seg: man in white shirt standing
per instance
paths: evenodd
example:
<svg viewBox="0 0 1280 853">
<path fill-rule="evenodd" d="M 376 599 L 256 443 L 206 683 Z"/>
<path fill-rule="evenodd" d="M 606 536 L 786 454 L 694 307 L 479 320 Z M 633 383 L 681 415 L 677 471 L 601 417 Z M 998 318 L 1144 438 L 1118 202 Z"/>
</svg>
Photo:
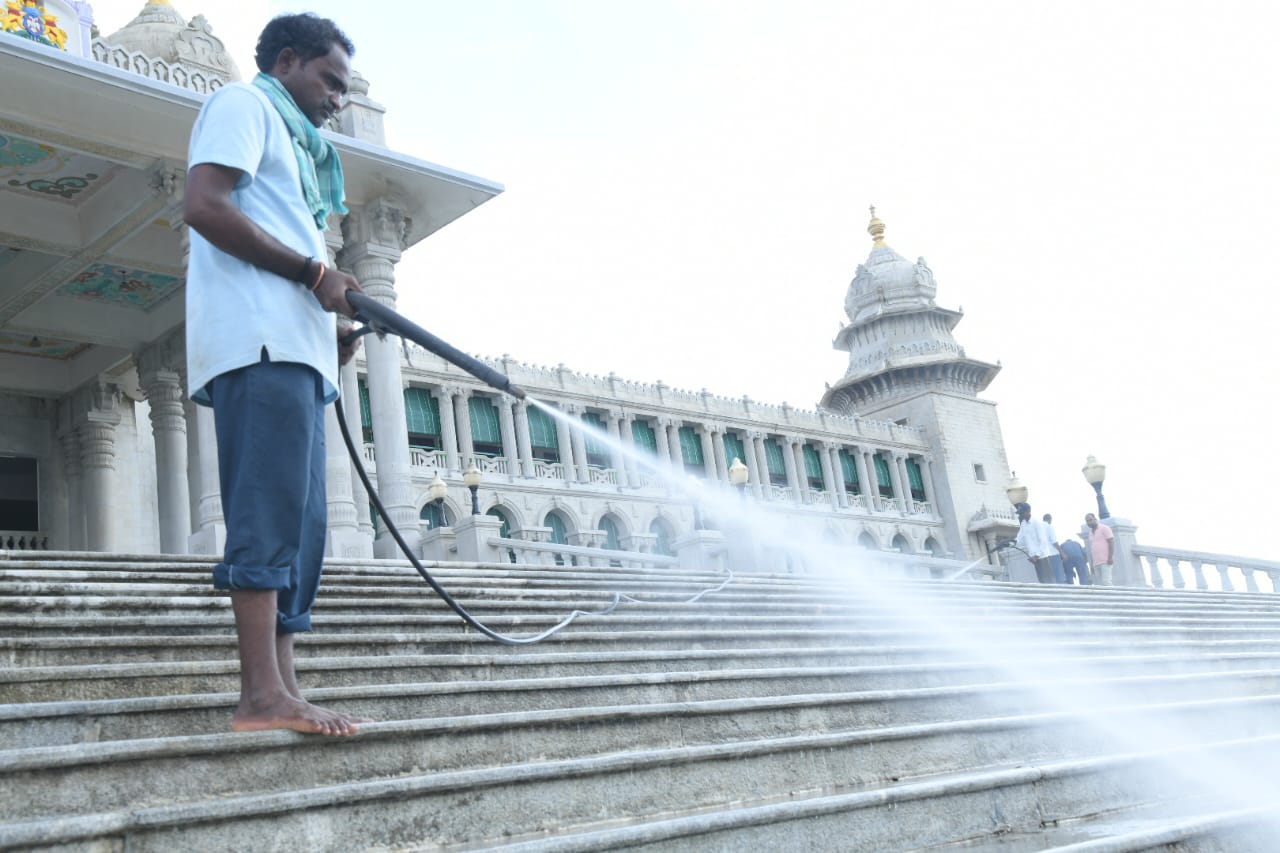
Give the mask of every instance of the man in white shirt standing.
<svg viewBox="0 0 1280 853">
<path fill-rule="evenodd" d="M 336 149 L 317 130 L 337 111 L 351 81 L 352 43 L 331 21 L 309 14 L 277 16 L 261 32 L 255 56 L 260 72 L 252 82 L 227 84 L 206 101 L 191 133 L 183 218 L 192 231 L 186 290 L 189 393 L 194 402 L 214 408 L 221 490 L 227 537 L 222 561 L 213 570 L 214 587 L 229 591 L 235 617 L 241 672 L 240 700 L 231 720 L 233 731 L 281 728 L 326 735 L 355 734 L 360 719 L 308 703 L 298 687 L 293 662 L 294 635 L 311 629 L 311 609 L 319 586 L 326 531 L 324 407 L 338 396 L 338 366 L 354 355 L 354 346 L 342 347 L 334 313 L 349 313 L 346 291 L 360 289 L 354 277 L 328 266 L 324 230 L 330 213 L 345 213 L 342 173 Z"/>
<path fill-rule="evenodd" d="M 1043 584 L 1053 584 L 1055 580 L 1051 558 L 1057 551 L 1057 544 L 1053 540 L 1049 527 L 1044 522 L 1032 518 L 1030 504 L 1021 501 L 1016 507 L 1020 524 L 1020 529 L 1015 543 L 1032 561 L 1035 567 L 1038 581 Z"/>
</svg>

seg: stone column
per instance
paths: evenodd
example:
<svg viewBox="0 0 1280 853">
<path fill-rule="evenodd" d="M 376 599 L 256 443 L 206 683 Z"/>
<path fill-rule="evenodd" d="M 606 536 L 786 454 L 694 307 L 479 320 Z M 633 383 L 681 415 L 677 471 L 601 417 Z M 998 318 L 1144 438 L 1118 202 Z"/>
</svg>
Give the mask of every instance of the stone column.
<svg viewBox="0 0 1280 853">
<path fill-rule="evenodd" d="M 337 419 L 337 406 L 342 405 L 342 401 L 338 400 L 331 406 L 326 406 L 325 411 L 327 530 L 325 554 L 329 556 L 356 558 L 373 556 L 368 538 L 361 534 L 358 521 L 358 509 L 352 497 L 352 467 Z"/>
<path fill-rule="evenodd" d="M 788 485 L 792 492 L 792 500 L 796 502 L 803 502 L 803 495 L 797 470 L 796 456 L 800 439 L 797 435 L 785 436 L 786 448 L 783 457 Z"/>
<path fill-rule="evenodd" d="M 565 410 L 576 423 L 569 430 L 577 474 L 576 480 L 585 483 L 590 481 L 590 472 L 585 440 L 585 432 L 580 424 L 582 415 L 584 410 L 581 406 L 574 404 L 565 405 Z"/>
<path fill-rule="evenodd" d="M 441 386 L 436 392 L 439 409 L 442 447 L 446 464 L 445 477 L 451 472 L 460 473 L 462 469 L 459 460 L 459 444 L 456 426 L 457 422 L 455 413 L 454 398 L 461 390 L 454 386 Z"/>
<path fill-rule="evenodd" d="M 666 428 L 668 432 L 668 446 L 670 450 L 670 458 L 672 466 L 677 472 L 683 473 L 684 469 L 684 461 L 680 439 L 680 429 L 681 423 L 672 419 L 668 419 Z"/>
<path fill-rule="evenodd" d="M 672 457 L 670 446 L 668 428 L 671 422 L 669 418 L 661 417 L 656 420 L 656 426 L 655 435 L 658 454 L 658 461 L 661 465 L 670 466 Z"/>
<path fill-rule="evenodd" d="M 515 432 L 515 424 L 512 409 L 513 400 L 505 395 L 501 395 L 493 401 L 498 408 L 500 427 L 500 434 L 509 477 L 516 476 L 519 470 L 519 457 Z"/>
<path fill-rule="evenodd" d="M 878 493 L 878 480 L 873 479 L 874 469 L 873 465 L 869 470 L 867 449 L 862 446 L 855 448 L 854 457 L 855 465 L 862 493 L 863 501 L 866 511 L 871 512 L 876 509 Z"/>
<path fill-rule="evenodd" d="M 118 391 L 114 385 L 99 384 L 89 392 L 93 402 L 84 415 L 84 422 L 78 427 L 84 482 L 84 497 L 83 506 L 86 518 L 87 550 L 99 552 L 111 552 L 115 550 L 117 521 L 114 510 L 119 498 L 114 492 L 115 448 L 114 444 L 115 430 L 122 418 L 118 410 Z"/>
<path fill-rule="evenodd" d="M 935 516 L 940 516 L 940 511 L 936 501 L 936 495 L 933 478 L 932 456 L 927 455 L 920 458 L 922 479 L 925 492 L 925 498 L 930 508 L 931 514 Z"/>
<path fill-rule="evenodd" d="M 399 347 L 393 339 L 381 340 L 376 334 L 364 337 L 380 499 L 413 553 L 420 552 L 421 535 L 412 482 Z M 339 265 L 352 271 L 367 296 L 392 309 L 397 305 L 393 270 L 400 258 L 407 226 L 401 211 L 382 201 L 354 210 L 342 221 L 345 244 L 339 258 Z M 385 532 L 375 541 L 374 552 L 377 557 L 392 558 L 400 556 L 399 547 Z"/>
<path fill-rule="evenodd" d="M 515 403 L 516 425 L 517 442 L 521 464 L 521 474 L 525 477 L 530 478 L 534 477 L 534 467 L 528 418 L 528 402 L 522 399 Z"/>
<path fill-rule="evenodd" d="M 834 473 L 834 478 L 836 486 L 836 498 L 839 508 L 849 508 L 849 496 L 839 455 L 840 445 L 834 442 L 826 442 L 823 446 L 828 464 Z"/>
<path fill-rule="evenodd" d="M 64 470 L 67 481 L 67 524 L 68 538 L 67 547 L 71 550 L 84 550 L 86 546 L 85 515 L 82 494 L 82 477 L 83 471 L 78 430 L 68 427 L 57 434 L 62 451 Z"/>
<path fill-rule="evenodd" d="M 771 490 L 766 487 L 770 484 L 767 454 L 764 445 L 764 432 L 752 429 L 748 434 L 748 439 L 755 457 L 755 462 L 750 473 L 754 493 L 758 500 L 767 500 Z"/>
<path fill-rule="evenodd" d="M 563 469 L 563 475 L 566 483 L 572 483 L 578 479 L 574 455 L 573 438 L 568 424 L 560 418 L 555 419 L 557 431 L 557 443 L 559 447 L 560 459 Z M 562 411 L 569 411 L 565 407 Z"/>
<path fill-rule="evenodd" d="M 359 454 L 357 460 L 351 460 L 348 475 L 351 500 L 355 510 L 357 526 L 363 539 L 362 549 L 371 557 L 374 531 L 369 511 L 369 496 L 354 466 L 359 465 L 367 472 L 363 456 L 364 447 L 363 430 L 361 418 L 357 362 L 353 359 L 340 368 L 341 398 L 336 402 L 343 407 L 343 412 Z"/>
<path fill-rule="evenodd" d="M 639 464 L 635 457 L 637 452 L 633 427 L 634 415 L 628 413 L 623 415 L 619 428 L 622 442 L 629 452 L 624 458 L 627 482 L 631 488 L 638 488 L 640 484 Z"/>
<path fill-rule="evenodd" d="M 841 504 L 838 497 L 841 490 L 836 487 L 836 478 L 833 473 L 832 456 L 833 445 L 825 442 L 820 448 L 819 455 L 824 486 L 833 509 L 838 509 Z"/>
<path fill-rule="evenodd" d="M 607 418 L 608 431 L 616 446 L 611 448 L 611 463 L 617 478 L 617 485 L 622 486 L 627 484 L 626 458 L 623 451 L 622 427 L 623 415 L 621 409 L 608 409 Z"/>
<path fill-rule="evenodd" d="M 890 471 L 895 500 L 900 511 L 904 513 L 909 512 L 910 503 L 909 495 L 904 487 L 903 466 L 904 457 L 896 452 L 891 455 L 890 461 Z"/>
<path fill-rule="evenodd" d="M 470 409 L 471 389 L 459 387 L 458 391 L 457 402 L 454 409 L 456 418 L 459 454 L 460 458 L 459 463 L 460 469 L 464 470 L 472 464 L 475 455 L 473 434 L 471 426 Z"/>
<path fill-rule="evenodd" d="M 161 554 L 185 554 L 188 550 L 188 539 L 191 534 L 190 502 L 187 469 L 187 444 L 185 412 L 183 406 L 183 379 L 176 366 L 183 364 L 176 347 L 183 341 L 170 339 L 159 343 L 140 354 L 138 358 L 139 383 L 149 403 L 156 459 L 157 497 Z"/>
<path fill-rule="evenodd" d="M 718 472 L 717 477 L 720 481 L 727 484 L 729 480 L 728 470 L 732 460 L 727 458 L 724 440 L 724 427 L 713 427 L 712 434 L 713 449 Z"/>
<path fill-rule="evenodd" d="M 226 529 L 221 504 L 220 483 L 214 413 L 211 407 L 196 405 L 195 410 L 195 425 L 200 487 L 199 509 L 197 519 L 198 525 L 188 542 L 189 553 L 217 556 L 222 556 L 226 535 Z"/>
<path fill-rule="evenodd" d="M 699 432 L 704 461 L 704 470 L 708 482 L 714 483 L 719 480 L 716 463 L 714 445 L 712 438 L 713 426 L 706 424 L 700 424 Z"/>
</svg>

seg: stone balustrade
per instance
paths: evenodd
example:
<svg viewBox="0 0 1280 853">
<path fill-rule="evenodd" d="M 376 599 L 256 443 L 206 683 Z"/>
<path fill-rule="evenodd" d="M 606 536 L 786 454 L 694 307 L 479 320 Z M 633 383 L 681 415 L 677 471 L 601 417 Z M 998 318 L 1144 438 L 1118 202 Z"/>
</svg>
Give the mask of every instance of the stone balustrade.
<svg viewBox="0 0 1280 853">
<path fill-rule="evenodd" d="M 1188 579 L 1184 571 L 1184 564 L 1190 567 L 1193 588 L 1199 590 L 1210 589 L 1205 567 L 1217 573 L 1220 588 L 1224 591 L 1239 591 L 1236 581 L 1242 578 L 1246 592 L 1280 592 L 1280 562 L 1222 554 L 1145 546 L 1135 544 L 1131 550 L 1141 573 L 1141 563 L 1146 565 L 1145 579 L 1150 586 L 1159 589 L 1170 587 L 1177 589 L 1188 588 Z M 1260 587 L 1259 576 L 1264 576 L 1267 580 Z"/>
<path fill-rule="evenodd" d="M 524 564 L 604 567 L 609 566 L 628 568 L 679 568 L 679 560 L 675 557 L 636 551 L 625 551 L 575 545 L 560 544 L 529 539 L 490 537 L 487 543 L 493 548 L 513 556 L 514 562 Z"/>
<path fill-rule="evenodd" d="M 43 532 L 19 531 L 0 531 L 0 550 L 19 551 L 48 550 L 48 535 Z"/>
</svg>

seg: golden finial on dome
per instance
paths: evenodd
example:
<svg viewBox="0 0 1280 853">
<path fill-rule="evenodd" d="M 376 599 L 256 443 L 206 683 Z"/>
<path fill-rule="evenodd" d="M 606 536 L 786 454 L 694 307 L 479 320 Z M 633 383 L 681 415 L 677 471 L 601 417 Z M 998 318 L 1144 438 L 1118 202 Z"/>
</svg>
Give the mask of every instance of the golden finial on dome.
<svg viewBox="0 0 1280 853">
<path fill-rule="evenodd" d="M 883 238 L 885 227 L 884 223 L 876 217 L 874 204 L 870 207 L 871 219 L 867 229 L 873 240 L 873 249 L 887 246 Z"/>
</svg>

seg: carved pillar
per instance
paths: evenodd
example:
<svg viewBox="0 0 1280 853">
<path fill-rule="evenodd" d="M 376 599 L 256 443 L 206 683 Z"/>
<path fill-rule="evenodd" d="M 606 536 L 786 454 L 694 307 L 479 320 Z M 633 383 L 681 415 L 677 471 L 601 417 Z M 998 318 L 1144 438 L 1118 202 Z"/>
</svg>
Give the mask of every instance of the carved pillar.
<svg viewBox="0 0 1280 853">
<path fill-rule="evenodd" d="M 393 339 L 381 340 L 376 334 L 364 337 L 377 467 L 377 485 L 381 501 L 413 552 L 420 551 L 421 539 L 419 519 L 414 502 L 399 346 Z M 381 201 L 353 210 L 343 221 L 344 246 L 338 263 L 353 273 L 367 296 L 394 310 L 396 302 L 394 268 L 400 257 L 408 224 L 399 210 Z M 390 558 L 400 555 L 398 545 L 384 532 L 374 543 L 375 556 Z"/>
<path fill-rule="evenodd" d="M 455 408 L 456 417 L 460 468 L 465 469 L 471 465 L 474 459 L 474 440 L 471 426 L 470 409 L 471 390 L 460 386 L 457 390 L 457 402 Z"/>
<path fill-rule="evenodd" d="M 717 482 L 718 478 L 714 446 L 711 435 L 713 427 L 707 424 L 701 424 L 698 429 L 703 455 L 705 476 L 709 482 Z"/>
<path fill-rule="evenodd" d="M 88 550 L 100 552 L 113 552 L 116 541 L 116 515 L 114 511 L 117 500 L 114 490 L 115 448 L 114 444 L 115 430 L 122 418 L 118 410 L 118 391 L 115 386 L 100 383 L 89 392 L 93 400 L 78 430 L 84 481 L 84 508 L 86 519 L 86 546 Z"/>
<path fill-rule="evenodd" d="M 86 548 L 85 512 L 83 504 L 82 489 L 83 472 L 78 430 L 69 426 L 58 433 L 58 437 L 61 447 L 65 474 L 67 482 L 67 547 L 71 550 L 82 550 Z"/>
<path fill-rule="evenodd" d="M 576 462 L 574 456 L 573 440 L 569 426 L 563 418 L 555 418 L 557 433 L 557 441 L 564 478 L 567 484 L 577 480 Z M 562 407 L 562 411 L 568 411 L 567 408 Z"/>
<path fill-rule="evenodd" d="M 200 494 L 197 517 L 197 528 L 188 541 L 189 552 L 193 554 L 221 555 L 225 543 L 226 531 L 221 502 L 215 421 L 212 408 L 198 404 L 195 408 L 195 426 L 199 476 L 199 488 Z"/>
<path fill-rule="evenodd" d="M 623 450 L 622 427 L 623 414 L 620 409 L 610 409 L 607 414 L 608 431 L 615 445 L 611 449 L 611 465 L 616 473 L 618 486 L 627 484 L 626 461 Z"/>
<path fill-rule="evenodd" d="M 520 456 L 518 452 L 515 428 L 515 420 L 512 413 L 513 399 L 501 394 L 494 402 L 498 409 L 501 440 L 503 448 L 503 454 L 506 460 L 508 475 L 515 476 L 520 472 Z"/>
<path fill-rule="evenodd" d="M 718 426 L 712 429 L 712 441 L 718 480 L 727 484 L 729 480 L 728 469 L 732 461 L 727 458 L 724 440 L 724 428 Z"/>
<path fill-rule="evenodd" d="M 637 450 L 635 442 L 634 425 L 634 414 L 625 413 L 619 426 L 622 441 L 628 452 L 624 458 L 624 462 L 626 473 L 626 482 L 633 488 L 638 488 L 640 484 L 640 474 L 638 462 L 636 458 Z"/>
<path fill-rule="evenodd" d="M 820 446 L 819 452 L 824 488 L 833 509 L 838 509 L 840 505 L 838 496 L 840 491 L 836 485 L 836 478 L 833 472 L 832 457 L 832 452 L 834 445 L 828 442 Z"/>
<path fill-rule="evenodd" d="M 658 460 L 661 465 L 666 466 L 671 464 L 672 457 L 669 439 L 668 427 L 672 421 L 668 418 L 664 417 L 656 418 L 656 424 L 655 436 L 658 454 Z"/>
<path fill-rule="evenodd" d="M 184 554 L 188 552 L 188 539 L 191 535 L 190 494 L 188 485 L 186 419 L 183 403 L 183 377 L 179 371 L 185 360 L 182 355 L 185 346 L 180 336 L 162 341 L 137 356 L 139 383 L 148 401 L 155 447 L 158 514 L 161 554 Z"/>
<path fill-rule="evenodd" d="M 441 386 L 436 393 L 439 409 L 441 432 L 441 437 L 446 463 L 446 475 L 450 472 L 460 472 L 462 469 L 459 458 L 459 444 L 456 427 L 457 422 L 455 412 L 454 398 L 461 390 L 454 386 Z"/>
<path fill-rule="evenodd" d="M 797 469 L 796 456 L 801 439 L 797 436 L 789 435 L 784 438 L 786 446 L 783 455 L 784 464 L 788 485 L 792 494 L 792 501 L 803 502 L 803 494 Z"/>
<path fill-rule="evenodd" d="M 910 511 L 910 497 L 904 486 L 904 455 L 894 452 L 889 460 L 892 485 L 897 506 L 901 512 L 906 513 Z"/>
<path fill-rule="evenodd" d="M 836 498 L 839 508 L 847 508 L 849 504 L 849 496 L 839 455 L 840 445 L 835 442 L 826 442 L 823 446 L 828 464 L 834 473 L 834 477 L 836 488 Z"/>
<path fill-rule="evenodd" d="M 528 418 L 528 402 L 522 399 L 515 403 L 517 442 L 521 464 L 521 474 L 525 477 L 530 478 L 534 477 L 534 467 Z"/>
<path fill-rule="evenodd" d="M 769 484 L 769 475 L 767 455 L 764 445 L 764 433 L 757 430 L 752 430 L 747 433 L 755 459 L 755 463 L 750 471 L 752 484 L 755 495 L 758 499 L 764 500 L 769 496 L 770 490 L 765 487 Z"/>
<path fill-rule="evenodd" d="M 372 556 L 372 546 L 374 531 L 369 511 L 369 497 L 354 465 L 364 466 L 363 452 L 364 446 L 356 359 L 352 360 L 340 368 L 341 397 L 337 404 L 343 406 L 343 412 L 356 447 L 360 452 L 358 461 L 351 461 L 348 477 L 351 501 L 355 509 L 356 522 L 363 541 L 361 548 L 367 550 L 367 555 Z"/>
<path fill-rule="evenodd" d="M 925 498 L 930 508 L 931 514 L 935 516 L 940 516 L 940 511 L 936 501 L 936 495 L 933 477 L 933 473 L 932 456 L 928 455 L 921 457 L 920 463 L 922 468 L 922 479 L 925 492 Z"/>
<path fill-rule="evenodd" d="M 679 432 L 681 423 L 673 419 L 667 419 L 668 445 L 670 452 L 670 460 L 673 467 L 677 472 L 684 472 L 684 460 Z"/>
<path fill-rule="evenodd" d="M 878 480 L 870 477 L 867 455 L 868 453 L 866 447 L 858 446 L 854 453 L 855 466 L 859 480 L 864 506 L 867 511 L 873 511 L 877 508 L 878 486 Z M 871 466 L 870 472 L 873 472 L 875 466 Z"/>
<path fill-rule="evenodd" d="M 567 404 L 564 409 L 576 423 L 568 430 L 570 436 L 577 475 L 576 479 L 580 482 L 589 482 L 590 478 L 589 465 L 585 441 L 585 432 L 581 425 L 581 419 L 583 412 L 583 408 L 575 404 Z"/>
</svg>

